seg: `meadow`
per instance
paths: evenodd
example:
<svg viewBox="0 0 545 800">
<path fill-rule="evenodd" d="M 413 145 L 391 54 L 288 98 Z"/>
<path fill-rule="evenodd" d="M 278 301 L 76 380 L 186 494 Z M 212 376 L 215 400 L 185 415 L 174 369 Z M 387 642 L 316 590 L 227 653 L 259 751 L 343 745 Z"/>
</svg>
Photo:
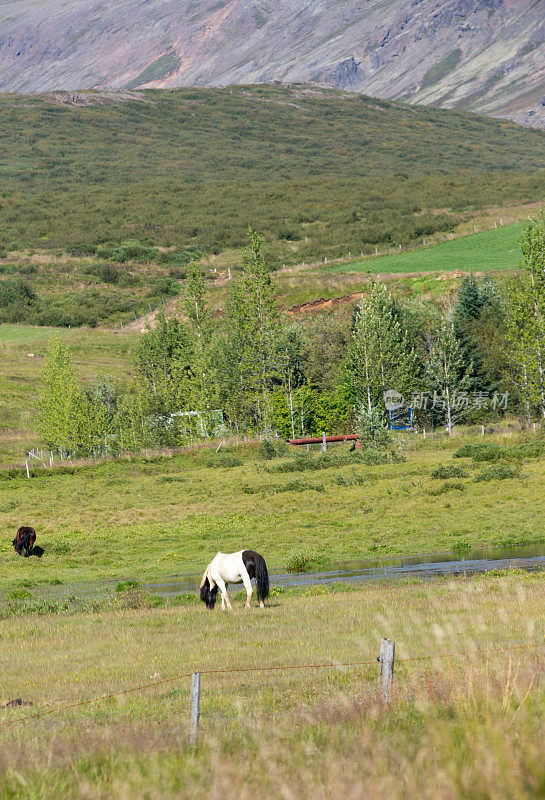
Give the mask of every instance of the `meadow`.
<svg viewBox="0 0 545 800">
<path fill-rule="evenodd" d="M 257 791 L 272 796 L 306 798 L 356 797 L 541 798 L 544 777 L 540 746 L 545 730 L 543 683 L 545 581 L 542 575 L 508 573 L 467 579 L 273 594 L 264 611 L 244 611 L 239 601 L 231 614 L 206 611 L 202 605 L 156 605 L 135 591 L 125 593 L 124 601 L 109 611 L 16 616 L 2 620 L 0 660 L 2 702 L 18 697 L 34 705 L 0 710 L 0 794 L 7 799 L 45 800 L 62 796 L 101 800 L 235 796 L 250 799 Z M 378 653 L 382 635 L 396 640 L 394 690 L 388 707 L 378 694 Z M 198 748 L 188 746 L 189 673 L 202 670 L 201 722 Z"/>
<path fill-rule="evenodd" d="M 209 797 L 227 793 L 250 798 L 258 788 L 271 796 L 382 798 L 393 796 L 528 798 L 541 796 L 544 778 L 540 743 L 545 730 L 543 683 L 545 577 L 510 570 L 471 578 L 382 582 L 364 587 L 342 585 L 286 590 L 274 587 L 264 610 L 243 610 L 243 597 L 235 593 L 233 613 L 208 612 L 194 594 L 163 598 L 147 591 L 146 584 L 186 572 L 200 573 L 214 553 L 250 546 L 264 553 L 270 568 L 321 568 L 338 561 L 371 556 L 447 551 L 463 553 L 471 546 L 543 542 L 545 439 L 541 432 L 521 432 L 514 422 L 503 434 L 488 432 L 486 438 L 462 432 L 452 438 L 399 437 L 397 453 L 350 453 L 345 444 L 329 448 L 327 455 L 289 451 L 275 459 L 252 441 L 222 448 L 198 447 L 177 453 L 150 453 L 114 461 L 33 469 L 30 481 L 21 469 L 0 472 L 0 653 L 0 795 L 6 799 L 47 800 L 62 796 L 101 800 Z M 386 706 L 378 690 L 377 656 L 383 635 L 397 642 L 393 698 Z M 188 744 L 190 673 L 202 671 L 201 725 L 198 747 Z M 12 550 L 10 538 L 22 522 L 35 526 L 43 557 L 20 558 Z M 18 697 L 25 705 L 6 706 Z"/>
<path fill-rule="evenodd" d="M 487 435 L 484 456 L 452 458 L 462 444 L 482 442 L 473 435 L 433 440 L 406 434 L 403 460 L 386 455 L 349 453 L 346 444 L 330 448 L 329 455 L 288 453 L 285 457 L 265 461 L 256 445 L 245 444 L 215 453 L 213 448 L 197 448 L 174 455 L 144 455 L 116 461 L 64 466 L 58 471 L 35 466 L 30 481 L 23 469 L 0 472 L 0 527 L 7 533 L 0 546 L 0 586 L 6 603 L 12 591 L 27 589 L 23 601 L 31 608 L 64 600 L 71 587 L 93 582 L 110 597 L 116 583 L 131 578 L 143 583 L 186 572 L 197 573 L 218 550 L 228 553 L 248 545 L 266 554 L 270 567 L 284 569 L 295 556 L 303 553 L 314 566 L 370 556 L 463 550 L 471 546 L 542 542 L 544 503 L 541 499 L 545 446 L 540 434 L 513 431 L 511 435 Z M 20 524 L 31 524 L 38 533 L 38 544 L 46 550 L 42 558 L 20 559 L 13 554 L 11 539 Z M 443 466 L 447 474 L 433 472 Z"/>
</svg>

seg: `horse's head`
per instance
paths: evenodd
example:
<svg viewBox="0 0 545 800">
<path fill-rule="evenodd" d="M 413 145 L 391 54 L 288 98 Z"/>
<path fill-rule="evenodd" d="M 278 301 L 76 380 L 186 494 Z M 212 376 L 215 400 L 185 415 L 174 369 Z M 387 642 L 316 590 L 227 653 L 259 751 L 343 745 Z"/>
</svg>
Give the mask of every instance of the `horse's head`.
<svg viewBox="0 0 545 800">
<path fill-rule="evenodd" d="M 200 597 L 201 601 L 205 602 L 207 609 L 213 610 L 216 602 L 217 596 L 218 588 L 215 583 L 212 589 L 210 583 L 208 576 L 207 576 L 202 584 L 200 588 Z"/>
</svg>

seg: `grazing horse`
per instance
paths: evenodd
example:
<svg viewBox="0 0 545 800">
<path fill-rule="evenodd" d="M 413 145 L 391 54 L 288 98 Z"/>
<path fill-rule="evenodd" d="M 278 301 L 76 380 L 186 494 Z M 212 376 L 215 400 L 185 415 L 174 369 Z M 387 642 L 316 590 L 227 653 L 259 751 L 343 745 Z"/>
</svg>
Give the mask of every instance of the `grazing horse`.
<svg viewBox="0 0 545 800">
<path fill-rule="evenodd" d="M 218 553 L 207 567 L 204 573 L 200 586 L 200 597 L 210 611 L 214 608 L 219 587 L 222 600 L 222 610 L 232 608 L 227 592 L 226 584 L 232 584 L 243 583 L 247 593 L 246 608 L 250 607 L 252 592 L 251 579 L 255 578 L 256 582 L 257 596 L 262 609 L 269 594 L 269 580 L 267 568 L 263 556 L 252 550 L 244 550 L 229 554 Z"/>
<path fill-rule="evenodd" d="M 22 555 L 24 550 L 24 556 L 26 557 L 30 556 L 33 547 L 36 541 L 36 534 L 34 528 L 27 526 L 21 526 L 18 530 L 16 536 L 12 541 L 15 551 L 20 555 Z"/>
</svg>

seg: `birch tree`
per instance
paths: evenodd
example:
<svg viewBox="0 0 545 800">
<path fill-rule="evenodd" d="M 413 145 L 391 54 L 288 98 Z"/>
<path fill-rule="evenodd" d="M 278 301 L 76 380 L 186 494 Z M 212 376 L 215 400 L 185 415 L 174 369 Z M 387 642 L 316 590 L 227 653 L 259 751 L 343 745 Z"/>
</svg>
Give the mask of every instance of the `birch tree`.
<svg viewBox="0 0 545 800">
<path fill-rule="evenodd" d="M 419 373 L 419 360 L 412 345 L 408 331 L 403 322 L 401 310 L 383 284 L 373 281 L 368 298 L 364 296 L 355 311 L 352 327 L 352 333 L 345 370 L 348 387 L 357 405 L 365 402 L 370 415 L 373 408 L 382 405 L 382 395 L 386 389 L 393 389 L 407 396 L 414 387 Z"/>
<path fill-rule="evenodd" d="M 545 211 L 537 217 L 532 219 L 528 217 L 520 239 L 520 244 L 524 259 L 520 265 L 525 271 L 529 279 L 529 299 L 531 312 L 533 316 L 533 325 L 528 327 L 527 335 L 533 343 L 533 347 L 535 354 L 535 366 L 537 373 L 539 400 L 539 405 L 542 417 L 545 419 L 545 272 Z"/>
<path fill-rule="evenodd" d="M 279 353 L 280 321 L 274 298 L 273 285 L 261 251 L 262 238 L 250 230 L 250 246 L 243 254 L 243 274 L 233 282 L 227 306 L 227 336 L 229 340 L 230 367 L 234 375 L 236 388 L 243 396 L 247 409 L 254 415 L 256 423 L 265 428 L 269 427 L 270 413 L 268 394 L 274 382 L 281 378 L 281 358 Z"/>
<path fill-rule="evenodd" d="M 471 365 L 465 364 L 464 355 L 456 336 L 452 320 L 446 315 L 442 317 L 439 328 L 428 335 L 427 344 L 427 358 L 425 366 L 425 377 L 428 387 L 434 395 L 434 408 L 439 402 L 439 410 L 443 410 L 449 434 L 452 434 L 452 425 L 467 410 L 468 404 L 466 395 L 471 383 Z"/>
</svg>

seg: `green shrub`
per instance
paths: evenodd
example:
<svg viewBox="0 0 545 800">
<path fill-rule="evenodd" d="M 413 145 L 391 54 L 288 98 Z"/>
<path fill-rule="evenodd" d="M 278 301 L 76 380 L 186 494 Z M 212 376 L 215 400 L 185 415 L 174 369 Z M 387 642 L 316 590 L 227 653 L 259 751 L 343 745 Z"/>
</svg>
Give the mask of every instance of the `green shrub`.
<svg viewBox="0 0 545 800">
<path fill-rule="evenodd" d="M 129 580 L 127 581 L 118 583 L 116 587 L 116 592 L 123 592 L 133 590 L 139 588 L 140 584 L 134 580 Z"/>
<path fill-rule="evenodd" d="M 351 474 L 347 475 L 338 474 L 335 478 L 335 483 L 340 486 L 347 486 L 362 485 L 365 481 L 364 477 L 356 472 L 352 472 Z"/>
<path fill-rule="evenodd" d="M 308 572 L 313 560 L 311 556 L 302 552 L 297 552 L 291 556 L 286 564 L 286 570 L 290 573 L 303 573 Z"/>
<path fill-rule="evenodd" d="M 7 278 L 0 281 L 0 308 L 11 305 L 17 304 L 30 305 L 36 300 L 36 294 L 28 282 L 22 278 Z"/>
<path fill-rule="evenodd" d="M 207 461 L 206 466 L 210 468 L 233 468 L 243 466 L 243 461 L 235 456 L 227 453 L 217 454 L 213 456 Z"/>
<path fill-rule="evenodd" d="M 262 459 L 266 460 L 270 460 L 276 457 L 276 449 L 274 444 L 269 440 L 264 440 L 258 448 L 258 452 Z"/>
<path fill-rule="evenodd" d="M 288 445 L 282 440 L 280 439 L 274 442 L 270 440 L 264 440 L 260 445 L 258 449 L 258 453 L 263 460 L 270 460 L 282 457 L 286 455 L 288 451 Z"/>
<path fill-rule="evenodd" d="M 13 600 L 22 600 L 31 598 L 31 593 L 27 589 L 23 588 L 13 590 L 8 593 L 7 598 Z"/>
<path fill-rule="evenodd" d="M 308 454 L 298 454 L 293 460 L 265 468 L 270 473 L 276 472 L 280 473 L 293 472 L 314 471 L 336 467 L 342 467 L 355 464 L 376 465 L 390 463 L 405 458 L 393 453 L 389 454 L 372 449 L 344 453 L 336 454 L 325 453 L 315 456 Z"/>
<path fill-rule="evenodd" d="M 465 488 L 465 484 L 458 482 L 452 482 L 446 481 L 445 483 L 438 487 L 429 491 L 430 496 L 437 496 L 447 492 L 455 490 L 459 491 L 463 491 Z"/>
<path fill-rule="evenodd" d="M 487 443 L 473 443 L 464 445 L 457 450 L 454 454 L 455 458 L 467 457 L 472 458 L 475 462 L 492 461 L 497 461 L 505 453 L 505 449 L 493 442 Z"/>
<path fill-rule="evenodd" d="M 517 477 L 517 472 L 509 466 L 504 464 L 497 464 L 488 467 L 475 476 L 473 480 L 476 482 L 511 479 Z"/>
<path fill-rule="evenodd" d="M 324 492 L 325 488 L 323 484 L 316 484 L 304 481 L 300 479 L 295 479 L 285 484 L 279 485 L 271 489 L 269 493 L 276 494 L 287 492 L 300 492 L 309 491 Z"/>
<path fill-rule="evenodd" d="M 457 465 L 442 465 L 431 471 L 431 477 L 437 479 L 464 478 L 468 476 L 467 472 L 461 467 Z"/>
<path fill-rule="evenodd" d="M 538 438 L 533 441 L 529 441 L 508 449 L 508 457 L 514 460 L 522 460 L 528 458 L 539 458 L 545 454 L 545 439 Z"/>
</svg>

